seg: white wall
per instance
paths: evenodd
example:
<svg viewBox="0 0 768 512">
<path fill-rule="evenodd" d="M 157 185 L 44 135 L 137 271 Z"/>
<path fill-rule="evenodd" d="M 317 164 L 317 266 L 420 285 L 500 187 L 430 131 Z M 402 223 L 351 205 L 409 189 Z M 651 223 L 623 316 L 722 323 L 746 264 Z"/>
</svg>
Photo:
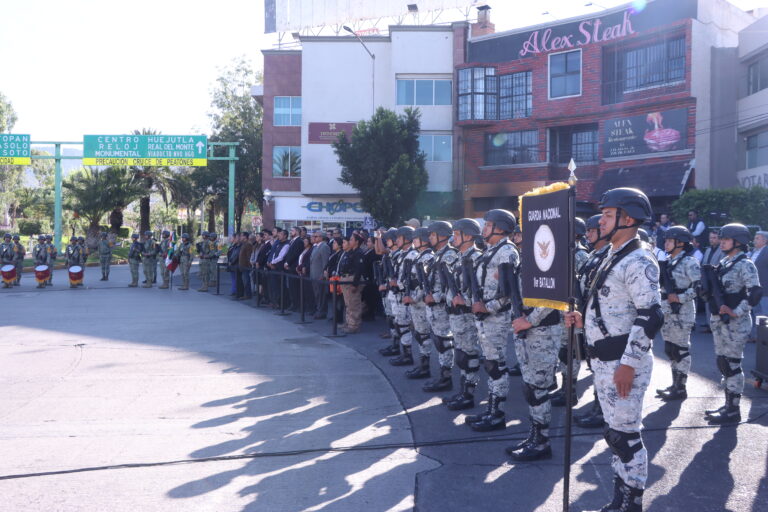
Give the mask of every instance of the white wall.
<svg viewBox="0 0 768 512">
<path fill-rule="evenodd" d="M 371 100 L 372 88 L 371 58 L 356 39 L 349 38 L 320 41 L 311 39 L 302 41 L 302 169 L 301 192 L 308 195 L 329 194 L 343 195 L 356 193 L 353 189 L 338 182 L 340 170 L 331 146 L 320 144 L 308 144 L 308 123 L 313 122 L 354 122 L 370 118 L 373 112 Z M 453 79 L 453 32 L 448 30 L 430 31 L 397 30 L 394 26 L 390 38 L 377 41 L 366 39 L 365 43 L 375 55 L 375 105 L 402 112 L 404 107 L 396 107 L 396 79 L 425 77 Z M 422 131 L 452 131 L 452 106 L 421 106 Z M 451 164 L 429 163 L 427 167 L 430 178 L 429 191 L 450 191 L 452 186 Z"/>
</svg>

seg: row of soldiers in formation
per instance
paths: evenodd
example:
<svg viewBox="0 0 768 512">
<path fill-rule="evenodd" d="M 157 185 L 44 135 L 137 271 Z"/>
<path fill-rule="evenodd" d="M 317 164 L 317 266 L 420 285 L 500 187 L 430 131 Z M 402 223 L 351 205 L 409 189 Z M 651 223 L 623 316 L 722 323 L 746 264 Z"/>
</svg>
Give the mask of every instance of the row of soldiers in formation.
<svg viewBox="0 0 768 512">
<path fill-rule="evenodd" d="M 128 258 L 131 275 L 131 282 L 128 287 L 138 287 L 139 269 L 142 265 L 145 279 L 143 287 L 151 289 L 157 278 L 157 268 L 159 263 L 161 270 L 162 282 L 159 289 L 168 289 L 170 284 L 170 278 L 175 268 L 179 268 L 183 284 L 177 289 L 182 290 L 189 290 L 190 269 L 195 252 L 199 257 L 199 274 L 203 284 L 199 291 L 207 291 L 209 286 L 215 287 L 217 283 L 216 269 L 216 263 L 220 255 L 220 250 L 217 243 L 218 237 L 216 233 L 203 232 L 200 241 L 193 245 L 189 233 L 182 233 L 179 241 L 174 244 L 170 231 L 163 230 L 159 242 L 155 240 L 153 231 L 146 231 L 141 238 L 138 233 L 132 234 L 132 242 L 129 247 Z"/>
<path fill-rule="evenodd" d="M 717 365 L 724 378 L 725 405 L 704 413 L 713 425 L 740 421 L 739 402 L 744 383 L 741 361 L 751 325 L 750 311 L 762 294 L 754 264 L 744 256 L 751 235 L 745 226 L 731 223 L 720 230 L 721 248 L 726 257 L 714 268 L 702 270 L 692 252 L 692 235 L 683 225 L 667 230 L 665 246 L 669 259 L 660 266 L 649 247 L 638 238 L 639 226 L 653 218 L 649 200 L 639 189 L 621 188 L 608 191 L 601 200 L 601 214 L 576 223 L 579 241 L 575 257 L 579 296 L 577 311 L 569 314 L 543 307 L 523 308 L 520 281 L 521 260 L 518 248 L 510 239 L 519 228 L 512 212 L 498 209 L 487 212 L 483 228 L 473 219 L 434 222 L 427 228 L 403 227 L 389 230 L 382 238 L 388 249 L 376 270 L 393 342 L 379 351 L 395 366 L 416 366 L 405 374 L 414 379 L 430 377 L 430 357 L 436 352 L 441 373 L 422 387 L 427 393 L 453 390 L 452 367 L 458 365 L 460 376 L 459 392 L 443 399 L 446 408 L 457 411 L 473 408 L 481 366 L 487 375 L 489 392 L 486 410 L 465 417 L 465 424 L 480 433 L 506 427 L 503 405 L 508 395 L 507 339 L 511 328 L 531 424 L 528 438 L 505 450 L 514 461 L 529 461 L 552 458 L 549 433 L 557 371 L 564 372 L 568 328 L 573 326 L 582 342 L 581 351 L 593 375 L 595 399 L 587 414 L 576 419 L 579 426 L 602 426 L 613 456 L 614 498 L 602 511 L 641 511 L 649 461 L 640 434 L 643 398 L 650 381 L 653 359 L 651 352 L 652 340 L 660 331 L 672 366 L 672 385 L 656 392 L 664 400 L 686 399 L 686 380 L 691 365 L 690 342 L 697 293 L 702 293 L 710 304 Z M 576 378 L 580 364 L 575 359 L 572 376 Z M 482 237 L 486 250 L 480 250 L 475 242 Z"/>
</svg>

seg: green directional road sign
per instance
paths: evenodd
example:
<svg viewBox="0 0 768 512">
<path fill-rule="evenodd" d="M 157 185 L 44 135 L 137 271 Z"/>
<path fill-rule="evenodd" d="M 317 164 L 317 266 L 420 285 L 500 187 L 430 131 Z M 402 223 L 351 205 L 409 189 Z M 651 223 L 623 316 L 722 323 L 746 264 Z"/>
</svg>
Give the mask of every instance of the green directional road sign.
<svg viewBox="0 0 768 512">
<path fill-rule="evenodd" d="M 26 134 L 0 134 L 0 165 L 31 165 L 30 135 Z"/>
<path fill-rule="evenodd" d="M 84 135 L 83 164 L 100 166 L 115 165 L 158 166 L 207 166 L 207 136 L 173 135 Z"/>
</svg>

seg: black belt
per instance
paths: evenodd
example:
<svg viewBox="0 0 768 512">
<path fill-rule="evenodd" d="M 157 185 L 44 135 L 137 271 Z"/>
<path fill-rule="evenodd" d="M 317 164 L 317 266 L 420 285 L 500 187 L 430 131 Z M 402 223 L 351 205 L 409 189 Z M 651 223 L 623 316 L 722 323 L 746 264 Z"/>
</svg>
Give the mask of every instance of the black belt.
<svg viewBox="0 0 768 512">
<path fill-rule="evenodd" d="M 553 310 L 543 319 L 534 327 L 545 327 L 550 326 L 557 325 L 561 323 L 560 318 L 560 314 L 558 310 Z M 533 308 L 526 308 L 523 312 L 526 316 L 530 314 L 533 310 Z"/>
<path fill-rule="evenodd" d="M 587 354 L 590 359 L 598 359 L 605 362 L 620 360 L 627 346 L 629 334 L 624 335 L 608 337 L 598 340 L 592 345 L 587 345 Z"/>
</svg>

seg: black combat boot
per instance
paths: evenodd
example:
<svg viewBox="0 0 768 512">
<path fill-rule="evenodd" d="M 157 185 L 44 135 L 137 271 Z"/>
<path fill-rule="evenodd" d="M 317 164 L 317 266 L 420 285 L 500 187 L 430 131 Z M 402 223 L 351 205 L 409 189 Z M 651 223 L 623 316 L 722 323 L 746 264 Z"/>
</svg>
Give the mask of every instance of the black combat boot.
<svg viewBox="0 0 768 512">
<path fill-rule="evenodd" d="M 420 355 L 420 364 L 416 367 L 412 369 L 405 372 L 406 377 L 409 379 L 420 379 L 427 378 L 431 376 L 430 369 L 430 355 Z"/>
<path fill-rule="evenodd" d="M 459 392 L 450 396 L 443 397 L 442 404 L 447 404 L 461 397 L 464 393 L 467 382 L 466 376 L 461 374 L 460 379 Z"/>
<path fill-rule="evenodd" d="M 462 380 L 462 388 L 461 392 L 445 402 L 449 410 L 456 411 L 469 409 L 475 407 L 474 392 L 476 385 L 463 377 Z"/>
<path fill-rule="evenodd" d="M 711 409 L 705 410 L 705 417 L 709 417 L 715 415 L 720 415 L 727 409 L 728 399 L 728 391 L 725 391 L 725 404 L 720 407 L 716 409 Z"/>
<path fill-rule="evenodd" d="M 554 393 L 550 394 L 550 401 L 552 402 L 552 406 L 561 407 L 566 406 L 566 382 L 564 377 L 561 388 Z M 572 405 L 576 405 L 578 400 L 576 389 L 576 381 L 574 380 L 572 387 Z"/>
<path fill-rule="evenodd" d="M 585 414 L 574 418 L 576 425 L 583 428 L 602 428 L 605 424 L 602 410 L 598 399 L 595 398 L 589 411 Z"/>
<path fill-rule="evenodd" d="M 388 357 L 399 355 L 401 353 L 400 346 L 400 337 L 394 335 L 392 344 L 384 348 L 379 349 L 379 353 L 383 356 Z"/>
<path fill-rule="evenodd" d="M 737 423 L 741 421 L 740 407 L 739 407 L 741 395 L 726 391 L 726 401 L 723 411 L 718 410 L 708 415 L 707 419 L 710 424 L 724 424 Z"/>
<path fill-rule="evenodd" d="M 506 449 L 507 454 L 515 461 L 530 461 L 548 459 L 552 459 L 552 453 L 548 435 L 548 426 L 532 421 L 531 428 L 531 433 L 528 440 L 521 446 L 510 447 Z"/>
<path fill-rule="evenodd" d="M 428 382 L 421 388 L 426 392 L 433 392 L 448 391 L 452 389 L 452 369 L 449 367 L 441 367 L 440 371 L 440 375 L 438 378 Z"/>
<path fill-rule="evenodd" d="M 479 421 L 473 422 L 469 424 L 472 429 L 478 432 L 486 432 L 506 428 L 505 414 L 503 410 L 500 409 L 500 403 L 505 400 L 503 398 L 492 393 L 489 396 L 489 402 L 488 413 L 482 417 Z"/>
<path fill-rule="evenodd" d="M 665 389 L 661 389 L 657 390 L 657 396 L 665 401 L 674 400 L 682 400 L 687 398 L 687 392 L 686 387 L 687 375 L 677 370 L 672 369 L 673 381 L 671 386 Z"/>
<path fill-rule="evenodd" d="M 414 362 L 412 357 L 411 346 L 402 345 L 401 353 L 398 357 L 390 359 L 389 362 L 392 366 L 403 366 L 412 365 Z"/>
<path fill-rule="evenodd" d="M 618 477 L 614 477 L 614 494 L 613 501 L 609 504 L 600 509 L 600 512 L 642 512 L 642 500 L 644 491 L 627 485 Z"/>
</svg>

